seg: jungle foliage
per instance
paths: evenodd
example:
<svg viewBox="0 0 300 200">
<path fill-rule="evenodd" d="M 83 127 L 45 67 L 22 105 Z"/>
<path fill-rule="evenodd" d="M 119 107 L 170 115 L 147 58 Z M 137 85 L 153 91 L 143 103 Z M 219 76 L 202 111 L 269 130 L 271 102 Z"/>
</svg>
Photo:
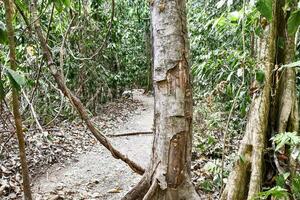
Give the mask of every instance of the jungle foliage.
<svg viewBox="0 0 300 200">
<path fill-rule="evenodd" d="M 226 154 L 229 160 L 225 165 L 221 164 L 221 157 L 225 155 L 222 147 L 223 133 L 229 132 L 229 141 L 234 143 L 241 138 L 244 131 L 252 97 L 264 86 L 265 76 L 263 71 L 257 67 L 258 63 L 256 55 L 258 51 L 255 40 L 264 34 L 263 30 L 272 20 L 272 0 L 240 0 L 236 1 L 228 0 L 189 0 L 187 5 L 188 15 L 188 24 L 191 54 L 190 63 L 193 80 L 193 96 L 196 110 L 195 131 L 196 139 L 195 150 L 201 154 L 213 157 L 215 162 L 205 165 L 213 176 L 197 183 L 206 192 L 219 191 L 227 177 L 233 161 L 244 158 L 236 158 L 234 154 Z M 77 1 L 65 0 L 38 0 L 37 5 L 39 21 L 56 64 L 62 72 L 66 84 L 80 99 L 89 110 L 91 115 L 96 113 L 103 104 L 121 97 L 124 91 L 134 88 L 144 88 L 152 91 L 152 39 L 149 2 L 142 0 L 90 0 Z M 37 114 L 38 120 L 43 126 L 47 126 L 60 119 L 73 119 L 75 111 L 57 87 L 53 78 L 50 74 L 48 66 L 52 64 L 46 62 L 33 26 L 35 20 L 32 14 L 30 0 L 14 0 L 13 24 L 15 31 L 17 70 L 9 68 L 9 54 L 8 39 L 3 2 L 0 0 L 0 111 L 4 113 L 10 110 L 9 102 L 12 98 L 12 88 L 18 90 L 21 95 L 21 111 L 27 127 L 33 127 L 35 123 L 30 107 L 32 104 Z M 289 183 L 289 192 L 285 187 L 290 174 L 278 174 L 274 184 L 267 186 L 256 198 L 265 200 L 271 196 L 279 198 L 290 195 L 299 198 L 300 175 L 296 175 Z M 300 22 L 300 2 L 298 1 L 297 9 L 289 14 L 287 25 L 288 34 L 296 34 L 296 54 L 293 62 L 277 66 L 279 71 L 289 68 L 296 69 L 296 77 L 298 97 L 300 93 L 300 78 L 299 74 L 300 46 L 299 28 Z M 298 133 L 294 132 L 281 133 L 271 138 L 275 145 L 272 151 L 276 152 L 285 146 L 293 148 L 298 148 L 300 144 Z M 283 45 L 282 39 L 278 38 L 278 46 Z M 205 118 L 205 127 L 198 126 Z M 197 113 L 201 113 L 198 121 Z M 287 5 L 282 8 L 288 10 Z M 236 147 L 231 150 L 237 151 Z"/>
</svg>

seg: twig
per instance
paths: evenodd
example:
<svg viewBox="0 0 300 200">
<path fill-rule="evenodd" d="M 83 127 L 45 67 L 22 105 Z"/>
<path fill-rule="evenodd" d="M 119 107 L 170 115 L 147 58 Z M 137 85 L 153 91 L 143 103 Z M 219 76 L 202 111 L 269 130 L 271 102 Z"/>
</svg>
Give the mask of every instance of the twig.
<svg viewBox="0 0 300 200">
<path fill-rule="evenodd" d="M 63 37 L 62 43 L 60 49 L 60 69 L 63 73 L 63 65 L 64 61 L 63 63 L 64 55 L 64 48 L 66 41 L 67 38 L 69 33 L 70 33 L 71 28 L 74 21 L 76 17 L 76 13 L 71 20 L 71 22 L 70 22 L 66 31 Z"/>
<path fill-rule="evenodd" d="M 93 103 L 96 98 L 102 90 L 102 87 L 98 88 L 96 92 L 89 100 L 86 104 L 86 107 L 89 108 L 90 104 Z"/>
<path fill-rule="evenodd" d="M 50 27 L 53 20 L 54 8 L 54 3 L 53 1 L 52 6 L 50 18 L 49 25 L 48 23 L 46 38 L 46 42 L 48 42 L 48 40 L 50 32 Z"/>
<path fill-rule="evenodd" d="M 37 125 L 41 132 L 42 133 L 44 133 L 44 131 L 38 120 L 37 116 L 32 104 L 29 100 L 26 94 L 23 89 L 21 90 L 23 95 L 29 106 L 31 110 L 33 118 L 35 119 Z"/>
<path fill-rule="evenodd" d="M 17 4 L 14 0 L 14 5 L 15 5 L 18 11 L 22 17 L 30 33 L 32 32 L 32 29 L 30 25 L 28 20 L 23 11 L 18 4 L 18 2 Z"/>
<path fill-rule="evenodd" d="M 38 21 L 47 9 L 48 8 L 48 4 L 46 4 L 46 5 L 39 16 L 31 22 L 25 25 L 27 25 L 27 26 L 24 30 L 23 28 L 21 35 L 27 30 L 27 29 L 32 30 L 32 26 L 36 21 L 37 19 Z M 26 16 L 21 14 L 22 17 L 24 21 L 28 21 L 29 22 Z M 42 1 L 42 5 L 44 4 L 44 0 Z M 15 5 L 17 4 L 15 3 L 14 3 Z"/>
<path fill-rule="evenodd" d="M 45 125 L 46 127 L 53 123 L 57 118 L 60 114 L 62 110 L 63 107 L 64 97 L 63 93 L 59 90 L 61 101 L 60 100 L 60 105 L 59 109 L 57 113 L 51 121 L 50 121 Z"/>
<path fill-rule="evenodd" d="M 42 67 L 42 63 L 40 63 L 38 70 L 38 72 L 34 88 L 31 94 L 30 101 L 31 103 L 33 101 L 34 95 L 38 87 L 41 73 Z"/>
</svg>

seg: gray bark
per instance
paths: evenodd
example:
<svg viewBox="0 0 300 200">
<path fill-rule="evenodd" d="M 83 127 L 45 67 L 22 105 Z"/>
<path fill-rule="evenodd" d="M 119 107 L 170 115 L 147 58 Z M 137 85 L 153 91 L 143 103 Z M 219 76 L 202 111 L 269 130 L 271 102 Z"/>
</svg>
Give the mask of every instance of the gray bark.
<svg viewBox="0 0 300 200">
<path fill-rule="evenodd" d="M 155 169 L 152 178 L 152 183 L 157 181 L 158 187 L 154 195 L 151 199 L 163 200 L 180 199 L 198 199 L 199 197 L 196 192 L 190 181 L 191 152 L 192 142 L 192 94 L 189 71 L 188 56 L 189 48 L 188 44 L 185 0 L 173 0 L 169 1 L 159 0 L 155 0 L 152 5 L 151 16 L 152 14 L 154 65 L 154 75 L 153 80 L 155 95 L 155 115 L 154 119 L 155 129 L 155 136 L 153 146 L 151 169 Z"/>
</svg>

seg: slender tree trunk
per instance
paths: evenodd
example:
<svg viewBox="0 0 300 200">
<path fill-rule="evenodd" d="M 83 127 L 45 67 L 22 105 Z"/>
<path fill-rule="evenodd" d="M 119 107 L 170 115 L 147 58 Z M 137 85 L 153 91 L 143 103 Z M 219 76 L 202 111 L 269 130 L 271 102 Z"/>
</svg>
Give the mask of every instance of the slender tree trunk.
<svg viewBox="0 0 300 200">
<path fill-rule="evenodd" d="M 13 112 L 15 123 L 16 129 L 16 133 L 19 145 L 19 152 L 22 171 L 23 185 L 24 196 L 26 200 L 31 200 L 32 198 L 30 186 L 30 181 L 27 163 L 26 159 L 25 142 L 23 133 L 22 128 L 22 120 L 21 115 L 19 110 L 20 106 L 20 102 L 19 98 L 20 98 L 19 92 L 13 84 L 12 85 L 12 100 Z M 13 6 L 11 0 L 4 0 L 6 20 L 8 35 L 9 49 L 10 53 L 9 53 L 11 69 L 16 70 L 17 68 L 16 59 L 14 35 L 14 30 L 12 22 L 13 20 Z"/>
<path fill-rule="evenodd" d="M 155 98 L 155 109 L 154 118 L 155 134 L 153 143 L 151 163 L 147 172 L 138 185 L 122 199 L 178 200 L 183 199 L 189 200 L 200 199 L 193 186 L 190 180 L 191 152 L 192 144 L 192 93 L 190 79 L 188 60 L 188 50 L 189 52 L 187 33 L 186 8 L 186 4 L 185 0 L 168 0 L 170 1 L 155 0 L 151 6 L 153 34 L 154 70 L 153 75 L 153 79 Z"/>
</svg>

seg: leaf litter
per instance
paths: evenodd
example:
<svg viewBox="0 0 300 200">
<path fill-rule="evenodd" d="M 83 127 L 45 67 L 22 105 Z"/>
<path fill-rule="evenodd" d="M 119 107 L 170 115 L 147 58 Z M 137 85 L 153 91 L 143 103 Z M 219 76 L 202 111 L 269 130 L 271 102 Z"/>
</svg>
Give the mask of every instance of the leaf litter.
<svg viewBox="0 0 300 200">
<path fill-rule="evenodd" d="M 57 122 L 55 126 L 51 127 L 46 127 L 44 133 L 39 132 L 39 130 L 32 127 L 24 132 L 26 143 L 26 150 L 27 158 L 30 174 L 33 180 L 44 172 L 50 166 L 56 163 L 63 163 L 67 160 L 76 161 L 78 155 L 85 153 L 98 143 L 80 120 L 74 120 L 72 123 L 66 120 L 61 122 Z M 3 199 L 20 199 L 22 195 L 21 186 L 22 179 L 21 174 L 20 161 L 18 151 L 18 144 L 14 133 L 6 130 L 13 130 L 13 126 L 12 124 L 8 127 L 0 120 L 0 198 Z M 92 119 L 99 129 L 105 134 L 111 133 L 111 131 L 118 127 L 120 123 L 124 122 L 139 108 L 143 106 L 140 102 L 135 100 L 122 98 L 113 102 L 108 103 L 102 106 L 98 113 L 100 114 Z M 62 199 L 62 187 L 57 189 L 57 194 L 52 194 L 50 199 Z M 91 195 L 96 199 L 99 194 L 95 193 Z M 63 191 L 69 194 L 76 191 Z M 11 118 L 7 112 L 6 117 Z"/>
</svg>

